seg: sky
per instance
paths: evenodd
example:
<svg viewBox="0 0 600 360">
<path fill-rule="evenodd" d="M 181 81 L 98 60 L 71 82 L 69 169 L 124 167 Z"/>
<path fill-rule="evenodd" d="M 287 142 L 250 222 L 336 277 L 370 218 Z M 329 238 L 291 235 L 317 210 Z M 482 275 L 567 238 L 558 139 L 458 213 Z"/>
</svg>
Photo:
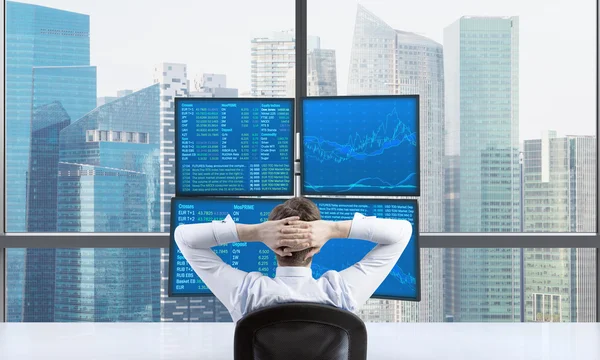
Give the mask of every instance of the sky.
<svg viewBox="0 0 600 360">
<path fill-rule="evenodd" d="M 241 93 L 250 90 L 250 42 L 253 37 L 273 31 L 294 29 L 294 4 L 293 0 L 126 0 L 23 0 L 26 2 L 90 15 L 91 37 L 91 64 L 98 67 L 98 96 L 113 96 L 121 89 L 138 89 L 151 85 L 154 65 L 163 62 L 187 63 L 190 80 L 202 73 L 225 73 L 228 78 L 228 87 L 238 88 Z M 443 44 L 443 29 L 463 16 L 520 16 L 520 139 L 539 138 L 542 130 L 553 129 L 561 135 L 591 135 L 596 133 L 597 71 L 596 0 L 418 0 L 360 0 L 361 4 L 394 28 L 423 35 Z M 343 95 L 346 90 L 353 31 L 358 1 L 349 0 L 308 0 L 308 33 L 321 38 L 321 47 L 337 50 L 338 94 Z"/>
</svg>

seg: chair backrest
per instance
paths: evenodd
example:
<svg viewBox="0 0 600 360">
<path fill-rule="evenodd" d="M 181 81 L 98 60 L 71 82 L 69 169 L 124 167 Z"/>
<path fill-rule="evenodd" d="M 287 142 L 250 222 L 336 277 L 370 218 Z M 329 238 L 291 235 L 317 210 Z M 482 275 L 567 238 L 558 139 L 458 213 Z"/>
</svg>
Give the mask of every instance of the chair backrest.
<svg viewBox="0 0 600 360">
<path fill-rule="evenodd" d="M 364 322 L 357 316 L 351 312 L 327 305 L 310 303 L 289 303 L 267 307 L 251 312 L 238 321 L 235 331 L 234 340 L 234 360 L 271 360 L 275 359 L 292 360 L 365 360 L 367 352 L 367 334 Z"/>
</svg>

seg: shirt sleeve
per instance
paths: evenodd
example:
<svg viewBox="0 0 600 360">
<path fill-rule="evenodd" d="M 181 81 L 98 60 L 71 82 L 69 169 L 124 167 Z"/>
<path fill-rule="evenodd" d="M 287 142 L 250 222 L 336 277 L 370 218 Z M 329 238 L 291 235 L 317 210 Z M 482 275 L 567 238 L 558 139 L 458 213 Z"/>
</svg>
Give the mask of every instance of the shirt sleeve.
<svg viewBox="0 0 600 360">
<path fill-rule="evenodd" d="M 226 263 L 209 248 L 239 241 L 235 223 L 229 215 L 223 220 L 209 223 L 180 225 L 175 229 L 174 235 L 176 244 L 194 271 L 213 293 L 225 306 L 231 313 L 233 309 L 232 300 L 234 293 L 243 281 L 247 273 L 232 267 Z"/>
<path fill-rule="evenodd" d="M 375 217 L 369 217 L 356 213 L 353 219 L 350 232 L 348 238 L 370 241 L 378 244 L 360 261 L 352 266 L 340 272 L 342 278 L 355 304 L 360 307 L 365 303 L 385 279 L 397 262 L 407 245 L 412 235 L 412 224 L 405 220 L 379 219 Z"/>
</svg>

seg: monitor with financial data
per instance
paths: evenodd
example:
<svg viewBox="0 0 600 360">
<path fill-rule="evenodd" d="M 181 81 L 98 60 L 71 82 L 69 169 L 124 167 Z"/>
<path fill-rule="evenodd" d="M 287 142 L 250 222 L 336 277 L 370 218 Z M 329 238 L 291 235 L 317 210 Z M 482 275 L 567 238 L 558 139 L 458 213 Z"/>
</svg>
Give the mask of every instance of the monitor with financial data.
<svg viewBox="0 0 600 360">
<path fill-rule="evenodd" d="M 175 98 L 175 136 L 176 196 L 218 195 L 233 196 L 250 196 L 289 195 L 293 194 L 293 162 L 294 138 L 293 133 L 294 99 L 236 98 L 232 99 L 210 98 Z"/>
<path fill-rule="evenodd" d="M 271 210 L 286 199 L 210 198 L 193 198 L 177 197 L 172 199 L 169 280 L 169 296 L 194 296 L 211 295 L 210 291 L 189 265 L 174 241 L 174 229 L 181 224 L 200 223 L 223 219 L 229 214 L 238 223 L 252 224 L 266 221 Z M 323 220 L 351 220 L 355 213 L 383 218 L 408 220 L 413 226 L 413 234 L 404 252 L 388 276 L 372 296 L 378 298 L 416 301 L 420 301 L 420 293 L 418 227 L 418 206 L 416 200 L 384 200 L 312 198 L 319 208 Z M 262 243 L 254 242 L 249 243 L 239 242 L 213 247 L 213 251 L 225 262 L 234 267 L 248 272 L 257 271 L 274 278 L 277 265 L 276 255 Z M 313 259 L 312 266 L 313 277 L 318 278 L 327 271 L 332 270 L 340 271 L 361 260 L 376 244 L 367 241 L 352 239 L 331 239 Z"/>
<path fill-rule="evenodd" d="M 392 196 L 420 196 L 419 155 L 419 95 L 394 95 L 390 96 L 312 97 L 302 99 L 301 139 L 301 157 L 302 195 L 369 195 Z"/>
</svg>

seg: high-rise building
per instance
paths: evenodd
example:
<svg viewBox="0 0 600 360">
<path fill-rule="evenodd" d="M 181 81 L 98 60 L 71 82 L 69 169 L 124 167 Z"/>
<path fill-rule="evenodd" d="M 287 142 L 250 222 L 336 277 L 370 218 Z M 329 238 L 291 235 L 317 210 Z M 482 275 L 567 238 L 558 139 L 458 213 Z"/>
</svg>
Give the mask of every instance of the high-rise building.
<svg viewBox="0 0 600 360">
<path fill-rule="evenodd" d="M 404 31 L 396 30 L 362 6 L 358 4 L 350 62 L 348 89 L 348 95 L 420 94 L 421 183 L 420 218 L 420 232 L 439 232 L 443 230 L 443 194 L 444 100 L 443 50 L 440 44 L 423 36 Z M 382 318 L 392 318 L 404 321 L 421 321 L 430 322 L 443 320 L 443 278 L 442 251 L 438 249 L 424 249 L 421 256 L 422 301 L 418 303 L 403 302 L 398 306 L 388 305 L 391 301 L 372 300 L 366 307 L 371 314 L 374 304 L 381 304 L 381 312 L 396 311 L 400 312 L 396 316 L 360 314 L 367 320 Z"/>
<path fill-rule="evenodd" d="M 70 124 L 70 117 L 59 101 L 52 103 L 38 107 L 33 111 L 31 128 L 32 132 L 30 162 L 28 174 L 27 209 L 27 231 L 34 232 L 57 232 L 57 180 L 59 156 L 59 135 L 61 130 Z M 24 300 L 22 314 L 22 320 L 28 322 L 54 322 L 55 272 L 56 274 L 55 258 L 56 249 L 31 249 L 26 249 L 25 266 Z"/>
<path fill-rule="evenodd" d="M 58 232 L 156 232 L 160 228 L 159 157 L 159 86 L 156 84 L 97 108 L 60 131 L 58 175 Z M 55 249 L 54 321 L 158 321 L 160 317 L 160 249 Z"/>
<path fill-rule="evenodd" d="M 174 120 L 175 112 L 174 97 L 185 97 L 189 96 L 189 85 L 187 75 L 187 67 L 185 64 L 169 63 L 162 63 L 155 66 L 153 81 L 155 84 L 159 84 L 160 90 L 160 173 L 161 218 L 160 229 L 161 232 L 168 232 L 170 227 L 170 205 L 171 199 L 175 194 L 175 170 L 174 165 L 175 151 Z"/>
<path fill-rule="evenodd" d="M 524 141 L 524 165 L 523 172 L 524 194 L 524 232 L 595 232 L 596 216 L 596 138 L 592 136 L 575 136 L 557 137 L 555 131 L 545 131 L 541 139 L 529 140 Z M 594 270 L 593 249 L 560 249 L 541 248 L 537 249 L 524 249 L 524 291 L 525 321 L 563 321 L 570 322 L 595 321 L 594 297 L 591 290 L 595 287 L 593 279 Z"/>
<path fill-rule="evenodd" d="M 446 161 L 454 167 L 446 169 L 446 174 L 454 174 L 456 179 L 445 181 L 447 185 L 454 182 L 453 189 L 460 189 L 460 193 L 455 193 L 453 204 L 461 207 L 454 212 L 457 222 L 446 226 L 460 232 L 514 232 L 520 230 L 519 104 L 519 22 L 518 17 L 463 17 L 444 30 L 444 52 L 446 139 L 445 149 L 447 158 L 461 161 Z M 447 249 L 445 253 L 446 267 L 454 272 L 446 287 L 446 315 L 457 321 L 520 321 L 521 296 L 520 291 L 520 249 Z"/>
<path fill-rule="evenodd" d="M 14 232 L 26 231 L 26 176 L 29 165 L 32 108 L 60 100 L 72 120 L 95 107 L 95 68 L 90 67 L 89 15 L 85 15 L 46 7 L 9 1 L 6 4 L 6 155 L 7 164 L 6 183 L 8 190 L 6 196 L 7 231 Z M 66 67 L 84 67 L 89 77 L 83 76 L 81 71 L 71 71 Z M 83 90 L 86 84 L 91 86 L 78 96 L 74 96 L 77 90 Z M 33 104 L 34 79 L 36 96 L 41 97 Z M 88 96 L 93 96 L 91 108 L 88 102 Z"/>
<path fill-rule="evenodd" d="M 190 93 L 190 85 L 188 80 L 186 64 L 168 63 L 162 63 L 154 67 L 154 83 L 159 84 L 160 92 L 160 156 L 161 160 L 160 179 L 160 197 L 161 201 L 160 208 L 160 232 L 170 232 L 170 207 L 171 199 L 175 194 L 175 170 L 174 166 L 175 154 L 174 120 L 175 116 L 174 97 L 188 97 Z M 168 249 L 162 249 L 160 255 L 160 263 L 161 285 L 160 289 L 161 321 L 232 321 L 226 308 L 213 296 L 189 298 L 184 297 L 168 298 L 168 284 L 169 254 Z"/>
<path fill-rule="evenodd" d="M 295 36 L 293 31 L 283 31 L 281 32 L 273 32 L 265 36 L 253 38 L 251 42 L 251 93 L 253 97 L 287 97 L 288 70 L 295 67 Z M 307 50 L 320 49 L 320 38 L 313 36 L 308 36 L 308 40 Z"/>
<path fill-rule="evenodd" d="M 238 98 L 238 89 L 232 88 L 227 88 L 227 79 L 225 74 L 215 74 L 211 73 L 209 74 L 205 73 L 194 78 L 194 90 L 190 92 L 190 97 L 201 97 L 224 98 Z"/>
<path fill-rule="evenodd" d="M 337 96 L 337 82 L 336 59 L 335 50 L 317 48 L 309 50 L 307 54 L 307 96 Z M 286 91 L 288 97 L 295 97 L 295 67 L 288 69 Z"/>
<path fill-rule="evenodd" d="M 31 132 L 29 166 L 27 177 L 27 231 L 34 232 L 57 232 L 57 173 L 59 156 L 59 133 L 62 129 L 70 124 L 70 120 L 78 119 L 96 107 L 96 68 L 89 66 L 69 66 L 67 67 L 33 67 Z"/>
<path fill-rule="evenodd" d="M 30 164 L 32 121 L 34 73 L 39 84 L 36 89 L 42 97 L 53 92 L 57 95 L 73 86 L 82 90 L 81 83 L 72 84 L 70 75 L 55 84 L 56 89 L 48 88 L 49 84 L 46 80 L 64 70 L 43 69 L 40 67 L 88 67 L 90 72 L 94 70 L 90 66 L 89 16 L 57 9 L 29 4 L 7 1 L 5 5 L 6 17 L 5 29 L 6 61 L 5 65 L 6 75 L 5 81 L 6 171 L 6 230 L 10 232 L 22 232 L 27 230 L 27 174 Z M 8 266 L 7 271 L 7 321 L 22 321 L 25 278 L 25 249 L 11 249 L 7 255 Z M 84 91 L 78 99 L 65 93 L 60 99 L 71 118 L 77 116 L 76 112 L 83 111 L 89 91 Z M 48 104 L 56 100 L 46 97 L 43 101 L 36 102 L 36 107 Z M 78 100 L 82 101 L 79 106 L 75 105 Z M 95 98 L 95 83 L 93 89 Z"/>
</svg>

